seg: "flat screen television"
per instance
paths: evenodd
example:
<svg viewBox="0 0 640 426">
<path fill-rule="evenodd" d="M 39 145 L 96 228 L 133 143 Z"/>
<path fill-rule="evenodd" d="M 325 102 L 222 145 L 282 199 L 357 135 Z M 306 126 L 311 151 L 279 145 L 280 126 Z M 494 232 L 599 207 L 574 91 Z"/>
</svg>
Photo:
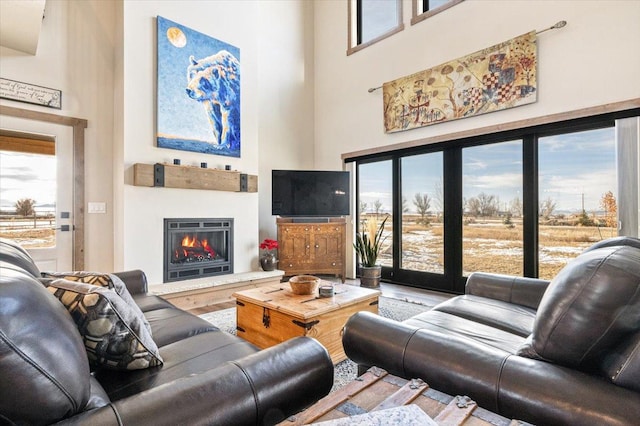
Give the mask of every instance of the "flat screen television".
<svg viewBox="0 0 640 426">
<path fill-rule="evenodd" d="M 350 204 L 349 185 L 350 181 L 349 172 L 345 171 L 311 171 L 289 170 L 272 170 L 272 214 L 287 217 L 321 217 L 344 216 L 350 214 Z"/>
</svg>

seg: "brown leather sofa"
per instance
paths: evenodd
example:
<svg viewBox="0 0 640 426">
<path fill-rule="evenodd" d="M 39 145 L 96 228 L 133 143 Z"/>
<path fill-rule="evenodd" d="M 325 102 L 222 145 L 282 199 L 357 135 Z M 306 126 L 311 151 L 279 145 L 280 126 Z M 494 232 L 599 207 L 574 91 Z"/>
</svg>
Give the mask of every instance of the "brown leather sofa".
<svg viewBox="0 0 640 426">
<path fill-rule="evenodd" d="M 296 338 L 263 351 L 237 337 L 221 331 L 210 323 L 175 307 L 161 298 L 148 294 L 145 275 L 139 270 L 118 274 L 148 321 L 163 362 L 160 366 L 127 371 L 90 369 L 84 344 L 75 322 L 65 307 L 40 281 L 40 272 L 26 251 L 11 241 L 0 240 L 0 424 L 21 425 L 63 424 L 68 425 L 199 425 L 274 424 L 310 405 L 328 393 L 333 385 L 333 365 L 326 349 L 312 338 Z"/>
<path fill-rule="evenodd" d="M 359 313 L 350 318 L 344 329 L 343 342 L 346 354 L 359 365 L 360 371 L 374 365 L 405 378 L 421 378 L 435 389 L 456 395 L 468 395 L 483 407 L 508 417 L 542 425 L 636 425 L 640 420 L 640 239 L 619 237 L 598 243 L 567 264 L 552 281 L 479 273 L 471 274 L 466 285 L 466 294 L 455 297 L 403 322 L 398 322 L 367 313 Z"/>
</svg>

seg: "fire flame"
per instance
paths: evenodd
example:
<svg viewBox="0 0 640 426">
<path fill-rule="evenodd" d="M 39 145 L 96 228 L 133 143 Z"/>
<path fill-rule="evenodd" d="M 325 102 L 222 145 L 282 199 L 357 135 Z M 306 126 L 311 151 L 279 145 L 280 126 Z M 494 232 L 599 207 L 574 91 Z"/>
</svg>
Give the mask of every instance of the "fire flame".
<svg viewBox="0 0 640 426">
<path fill-rule="evenodd" d="M 189 248 L 201 248 L 207 252 L 212 258 L 216 256 L 216 252 L 209 244 L 207 239 L 200 240 L 194 235 L 185 235 L 181 242 L 181 248 L 176 250 L 175 256 L 179 258 L 178 250 L 182 250 L 183 256 L 181 257 L 188 257 L 190 253 Z"/>
<path fill-rule="evenodd" d="M 200 245 L 198 239 L 194 236 L 193 236 L 188 235 L 183 238 L 181 245 L 183 247 L 199 247 Z"/>
</svg>

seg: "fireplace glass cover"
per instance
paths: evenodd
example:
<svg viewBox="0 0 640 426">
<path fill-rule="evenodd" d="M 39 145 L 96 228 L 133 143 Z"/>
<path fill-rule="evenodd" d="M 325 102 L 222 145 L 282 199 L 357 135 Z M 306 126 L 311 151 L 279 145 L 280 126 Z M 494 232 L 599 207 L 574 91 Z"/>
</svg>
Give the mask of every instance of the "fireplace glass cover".
<svg viewBox="0 0 640 426">
<path fill-rule="evenodd" d="M 167 282 L 233 273 L 233 219 L 226 218 L 222 219 L 215 218 L 211 219 L 165 219 L 164 249 L 164 282 Z"/>
</svg>

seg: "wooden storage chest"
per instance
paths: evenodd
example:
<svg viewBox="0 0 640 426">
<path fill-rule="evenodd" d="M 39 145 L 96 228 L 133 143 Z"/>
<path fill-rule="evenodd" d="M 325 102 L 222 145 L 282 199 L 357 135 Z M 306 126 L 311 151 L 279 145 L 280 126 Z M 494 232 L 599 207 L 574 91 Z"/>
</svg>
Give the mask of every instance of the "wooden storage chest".
<svg viewBox="0 0 640 426">
<path fill-rule="evenodd" d="M 348 318 L 358 311 L 378 312 L 378 303 L 379 291 L 343 284 L 336 285 L 334 297 L 320 298 L 317 291 L 311 295 L 297 295 L 292 293 L 288 283 L 282 283 L 278 286 L 267 286 L 234 293 L 237 306 L 237 335 L 263 349 L 297 336 L 308 336 L 316 338 L 328 350 L 333 362 L 336 363 L 346 359 L 342 343 L 341 331 Z"/>
</svg>

